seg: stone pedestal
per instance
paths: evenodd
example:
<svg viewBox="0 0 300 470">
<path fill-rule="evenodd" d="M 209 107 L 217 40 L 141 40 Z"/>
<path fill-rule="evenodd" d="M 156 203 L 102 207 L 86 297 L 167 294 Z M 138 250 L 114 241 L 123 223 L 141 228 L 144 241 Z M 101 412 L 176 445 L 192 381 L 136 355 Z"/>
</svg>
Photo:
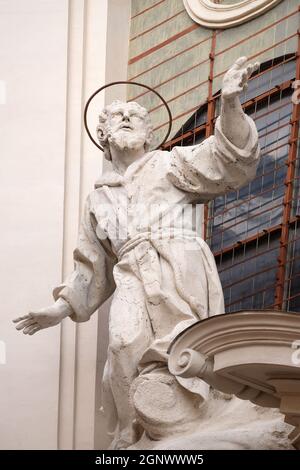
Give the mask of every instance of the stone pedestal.
<svg viewBox="0 0 300 470">
<path fill-rule="evenodd" d="M 288 312 L 274 311 L 244 311 L 224 315 L 220 315 L 198 322 L 184 331 L 178 336 L 170 347 L 169 370 L 174 376 L 189 378 L 198 376 L 215 389 L 227 394 L 233 394 L 239 398 L 267 408 L 278 408 L 285 416 L 285 421 L 295 427 L 289 436 L 291 442 L 296 449 L 300 449 L 300 364 L 295 347 L 300 344 L 300 314 Z"/>
</svg>

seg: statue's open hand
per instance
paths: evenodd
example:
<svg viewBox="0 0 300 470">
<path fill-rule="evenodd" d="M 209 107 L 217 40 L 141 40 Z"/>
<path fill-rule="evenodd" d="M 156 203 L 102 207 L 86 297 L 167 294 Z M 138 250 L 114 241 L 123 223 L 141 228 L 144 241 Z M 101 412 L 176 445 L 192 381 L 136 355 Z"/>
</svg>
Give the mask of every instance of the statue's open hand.
<svg viewBox="0 0 300 470">
<path fill-rule="evenodd" d="M 244 56 L 239 58 L 238 58 L 225 74 L 223 80 L 222 90 L 222 94 L 223 98 L 228 99 L 232 98 L 239 95 L 242 91 L 247 89 L 248 85 L 247 83 L 252 73 L 256 70 L 258 70 L 260 65 L 258 61 L 253 64 L 246 65 L 248 58 Z"/>
<path fill-rule="evenodd" d="M 39 331 L 39 330 L 54 326 L 60 323 L 64 318 L 72 313 L 71 306 L 70 308 L 69 304 L 61 299 L 59 299 L 56 303 L 46 308 L 41 309 L 37 311 L 33 311 L 26 315 L 21 317 L 15 318 L 12 322 L 17 323 L 16 328 L 18 330 L 23 330 L 23 333 L 26 334 L 32 335 Z"/>
</svg>

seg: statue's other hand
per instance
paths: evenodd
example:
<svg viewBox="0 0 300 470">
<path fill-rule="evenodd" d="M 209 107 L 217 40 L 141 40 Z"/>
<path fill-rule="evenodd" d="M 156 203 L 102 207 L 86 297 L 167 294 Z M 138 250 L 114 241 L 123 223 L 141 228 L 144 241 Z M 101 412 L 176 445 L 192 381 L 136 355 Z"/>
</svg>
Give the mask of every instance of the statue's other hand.
<svg viewBox="0 0 300 470">
<path fill-rule="evenodd" d="M 253 64 L 246 65 L 248 59 L 244 55 L 243 57 L 238 58 L 225 74 L 223 79 L 222 90 L 222 95 L 225 99 L 229 99 L 239 95 L 242 91 L 247 89 L 248 85 L 248 80 L 254 71 L 259 69 L 260 65 L 258 61 Z"/>
<path fill-rule="evenodd" d="M 54 304 L 48 307 L 35 311 L 33 311 L 26 315 L 21 317 L 16 318 L 12 321 L 17 324 L 16 327 L 17 330 L 23 330 L 23 333 L 26 334 L 32 335 L 36 333 L 40 330 L 54 326 L 60 323 L 64 318 L 72 313 L 72 310 L 68 303 L 62 299 L 58 299 Z"/>
</svg>

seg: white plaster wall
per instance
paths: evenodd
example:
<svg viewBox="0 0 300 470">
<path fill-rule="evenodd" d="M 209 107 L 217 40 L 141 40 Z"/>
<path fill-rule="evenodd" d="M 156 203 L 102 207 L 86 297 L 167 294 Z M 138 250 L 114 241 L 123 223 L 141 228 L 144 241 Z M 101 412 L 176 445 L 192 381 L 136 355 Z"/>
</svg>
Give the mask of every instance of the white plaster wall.
<svg viewBox="0 0 300 470">
<path fill-rule="evenodd" d="M 0 157 L 1 263 L 0 276 L 1 298 L 0 333 L 0 449 L 93 449 L 95 440 L 99 447 L 98 413 L 101 372 L 97 371 L 97 349 L 100 341 L 106 344 L 107 328 L 107 308 L 98 329 L 98 314 L 94 315 L 88 323 L 78 325 L 67 319 L 58 327 L 43 331 L 32 337 L 17 333 L 10 319 L 52 303 L 52 290 L 73 268 L 72 252 L 76 244 L 79 223 L 85 199 L 102 171 L 103 158 L 101 152 L 90 143 L 83 126 L 83 111 L 86 100 L 93 91 L 109 79 L 126 78 L 130 0 L 0 0 Z M 90 126 L 95 128 L 97 111 L 105 104 L 105 94 L 101 94 L 91 109 Z M 102 347 L 98 363 L 102 370 L 105 352 Z M 3 364 L 3 344 L 6 348 L 7 362 Z M 107 20 L 110 24 L 107 44 Z M 125 88 L 119 91 L 125 98 Z M 115 60 L 119 52 L 120 61 Z"/>
<path fill-rule="evenodd" d="M 32 337 L 17 333 L 10 320 L 14 317 L 26 314 L 31 309 L 39 308 L 52 302 L 51 289 L 60 281 L 62 264 L 65 127 L 68 0 L 0 0 L 0 81 L 5 82 L 6 98 L 0 105 L 0 209 L 1 236 L 0 257 L 1 262 L 0 275 L 1 296 L 0 339 L 6 343 L 7 363 L 0 365 L 0 449 L 54 449 L 57 444 L 57 423 L 59 360 L 59 328 L 50 329 Z"/>
</svg>

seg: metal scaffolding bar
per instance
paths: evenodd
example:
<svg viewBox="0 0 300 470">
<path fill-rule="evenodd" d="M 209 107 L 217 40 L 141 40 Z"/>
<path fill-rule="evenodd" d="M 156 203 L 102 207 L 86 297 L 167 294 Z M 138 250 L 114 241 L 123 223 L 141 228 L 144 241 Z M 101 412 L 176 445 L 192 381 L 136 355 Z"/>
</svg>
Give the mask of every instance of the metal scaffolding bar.
<svg viewBox="0 0 300 470">
<path fill-rule="evenodd" d="M 213 31 L 211 46 L 211 51 L 209 55 L 210 63 L 210 68 L 208 80 L 209 80 L 208 88 L 207 109 L 207 117 L 205 135 L 206 138 L 213 134 L 214 129 L 215 109 L 215 100 L 213 100 L 213 87 L 214 65 L 215 58 L 216 40 L 216 30 Z M 208 204 L 204 204 L 204 216 L 203 233 L 203 237 L 205 241 L 207 237 L 207 222 L 208 218 L 209 210 Z"/>
<path fill-rule="evenodd" d="M 288 253 L 289 224 L 290 224 L 293 193 L 293 182 L 295 175 L 295 166 L 297 155 L 297 144 L 299 132 L 300 103 L 296 99 L 293 104 L 291 123 L 291 130 L 290 135 L 291 139 L 289 143 L 288 167 L 285 184 L 286 188 L 283 205 L 283 210 L 282 225 L 280 241 L 280 249 L 276 279 L 275 304 L 276 309 L 283 309 L 284 292 L 286 265 Z M 300 80 L 300 30 L 298 30 L 298 40 L 296 64 L 296 80 Z"/>
</svg>

